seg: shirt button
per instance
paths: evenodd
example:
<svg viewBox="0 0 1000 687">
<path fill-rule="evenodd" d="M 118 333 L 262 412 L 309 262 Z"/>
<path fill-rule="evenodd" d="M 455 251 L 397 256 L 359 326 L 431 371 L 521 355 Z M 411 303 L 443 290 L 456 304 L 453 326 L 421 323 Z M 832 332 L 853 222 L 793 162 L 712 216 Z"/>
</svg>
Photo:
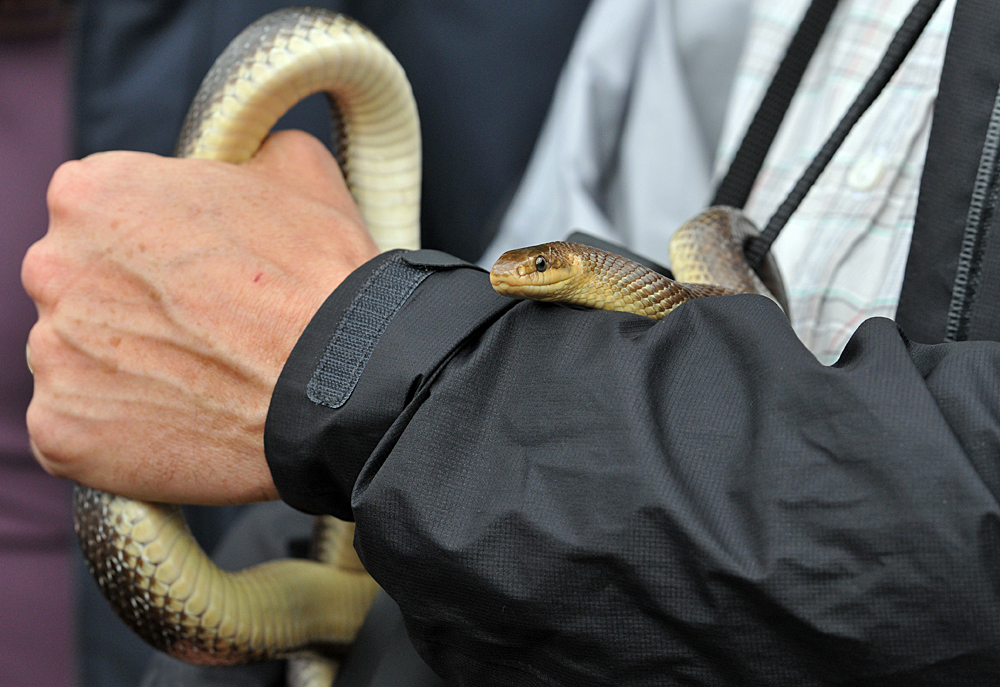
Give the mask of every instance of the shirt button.
<svg viewBox="0 0 1000 687">
<path fill-rule="evenodd" d="M 859 157 L 851 167 L 847 176 L 847 182 L 850 188 L 856 191 L 867 191 L 871 189 L 877 184 L 885 169 L 885 162 L 881 156 L 870 153 L 865 153 Z"/>
</svg>

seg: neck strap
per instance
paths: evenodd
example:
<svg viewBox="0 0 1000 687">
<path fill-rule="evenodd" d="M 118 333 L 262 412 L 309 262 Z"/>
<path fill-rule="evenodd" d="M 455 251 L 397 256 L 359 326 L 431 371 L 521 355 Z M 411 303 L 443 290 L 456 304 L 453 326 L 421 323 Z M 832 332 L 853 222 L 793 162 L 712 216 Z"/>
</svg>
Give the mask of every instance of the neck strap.
<svg viewBox="0 0 1000 687">
<path fill-rule="evenodd" d="M 807 10 L 780 63 L 750 124 L 725 176 L 718 186 L 711 204 L 743 208 L 798 86 L 837 5 L 839 0 L 813 0 Z"/>
<path fill-rule="evenodd" d="M 720 184 L 712 204 L 743 207 L 798 85 L 837 4 L 837 0 L 813 0 L 804 17 L 754 117 L 726 175 Z M 756 269 L 776 238 L 856 123 L 886 86 L 912 48 L 942 0 L 918 0 L 892 40 L 879 64 L 856 99 L 759 236 L 752 240 L 745 248 L 746 261 Z"/>
</svg>

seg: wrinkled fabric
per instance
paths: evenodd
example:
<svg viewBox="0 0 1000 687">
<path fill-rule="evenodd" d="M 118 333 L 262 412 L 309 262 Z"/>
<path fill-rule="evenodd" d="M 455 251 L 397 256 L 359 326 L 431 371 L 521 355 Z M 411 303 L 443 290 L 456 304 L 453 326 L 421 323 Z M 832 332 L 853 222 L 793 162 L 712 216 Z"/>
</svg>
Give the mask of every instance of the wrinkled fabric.
<svg viewBox="0 0 1000 687">
<path fill-rule="evenodd" d="M 471 269 L 443 269 L 425 280 L 384 332 L 347 404 L 336 410 L 308 401 L 304 382 L 363 276 L 376 269 L 383 256 L 353 275 L 310 324 L 281 375 L 268 419 L 266 450 L 281 496 L 300 509 L 353 515 L 358 525 L 356 545 L 368 570 L 400 605 L 415 644 L 435 671 L 454 684 L 807 685 L 996 684 L 1000 679 L 1000 398 L 1000 343 L 911 344 L 889 320 L 875 318 L 862 325 L 835 366 L 824 366 L 801 344 L 776 305 L 756 295 L 697 299 L 658 323 L 635 316 L 505 300 L 491 291 L 486 275 Z"/>
<path fill-rule="evenodd" d="M 859 325 L 868 317 L 895 317 L 914 223 L 923 168 L 955 2 L 943 1 L 891 80 L 852 129 L 774 243 L 772 252 L 785 279 L 793 328 L 806 345 L 824 364 L 835 361 Z M 745 206 L 746 215 L 763 228 L 827 140 L 879 64 L 888 45 L 915 3 L 911 0 L 891 0 L 881 3 L 876 12 L 868 0 L 841 0 L 797 90 Z M 807 6 L 809 0 L 757 0 L 752 8 L 747 47 L 741 59 L 720 148 L 718 174 L 725 172 Z M 948 259 L 939 251 L 934 258 L 941 265 Z M 974 134 L 981 148 L 983 134 Z M 953 140 L 963 135 L 951 131 Z"/>
</svg>

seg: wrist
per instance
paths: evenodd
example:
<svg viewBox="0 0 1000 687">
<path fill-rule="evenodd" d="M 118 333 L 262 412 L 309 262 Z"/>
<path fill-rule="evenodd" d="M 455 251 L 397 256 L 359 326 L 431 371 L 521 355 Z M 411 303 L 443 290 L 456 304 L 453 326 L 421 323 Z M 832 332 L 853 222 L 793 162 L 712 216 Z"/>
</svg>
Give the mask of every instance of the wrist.
<svg viewBox="0 0 1000 687">
<path fill-rule="evenodd" d="M 265 432 L 265 454 L 281 498 L 298 509 L 314 513 L 328 513 L 344 519 L 353 519 L 349 502 L 359 475 L 391 433 L 405 426 L 405 416 L 417 407 L 440 366 L 471 333 L 516 303 L 493 292 L 485 271 L 437 251 L 394 252 L 376 257 L 350 275 L 326 301 L 304 331 L 282 371 L 271 400 Z"/>
</svg>

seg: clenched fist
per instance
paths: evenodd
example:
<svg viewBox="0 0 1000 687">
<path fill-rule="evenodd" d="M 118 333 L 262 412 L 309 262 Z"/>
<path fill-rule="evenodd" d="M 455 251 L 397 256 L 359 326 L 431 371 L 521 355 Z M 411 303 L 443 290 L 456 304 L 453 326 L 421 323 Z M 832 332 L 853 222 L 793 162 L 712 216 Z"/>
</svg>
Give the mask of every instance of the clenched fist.
<svg viewBox="0 0 1000 687">
<path fill-rule="evenodd" d="M 37 459 L 53 474 L 135 498 L 202 504 L 241 503 L 278 497 L 263 454 L 263 429 L 271 393 L 283 364 L 312 315 L 343 278 L 377 253 L 333 159 L 319 141 L 299 132 L 286 132 L 270 137 L 254 159 L 241 165 L 122 152 L 98 154 L 60 167 L 49 187 L 50 230 L 27 252 L 22 269 L 24 287 L 37 304 L 39 319 L 28 338 L 36 385 L 26 420 Z"/>
</svg>

